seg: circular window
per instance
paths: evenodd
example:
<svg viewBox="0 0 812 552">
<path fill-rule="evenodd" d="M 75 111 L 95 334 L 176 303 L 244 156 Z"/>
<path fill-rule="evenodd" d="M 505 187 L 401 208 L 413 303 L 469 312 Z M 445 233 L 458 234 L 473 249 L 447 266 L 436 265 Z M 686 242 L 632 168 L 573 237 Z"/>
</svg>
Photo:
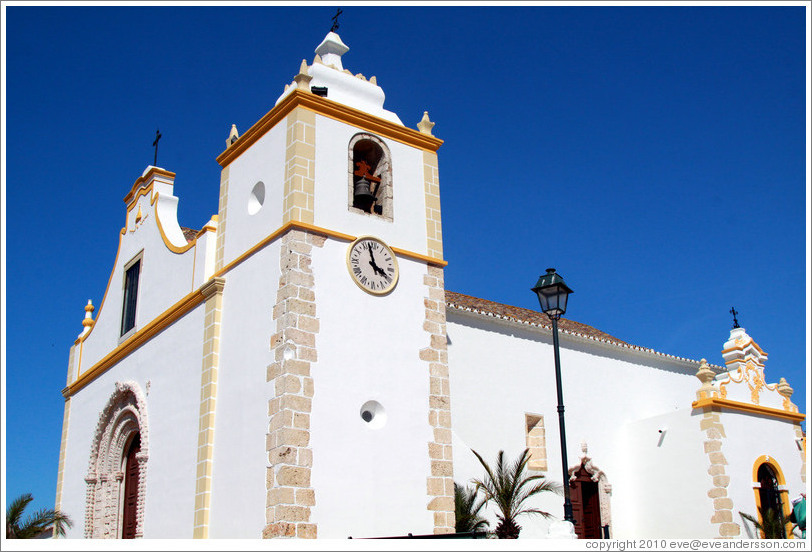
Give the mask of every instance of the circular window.
<svg viewBox="0 0 812 552">
<path fill-rule="evenodd" d="M 362 405 L 359 413 L 362 420 L 372 429 L 378 429 L 382 427 L 386 424 L 387 417 L 384 407 L 379 402 L 372 400 L 374 401 L 368 401 Z"/>
<path fill-rule="evenodd" d="M 263 182 L 259 181 L 254 186 L 249 197 L 247 208 L 249 215 L 253 215 L 257 213 L 263 205 L 265 198 L 265 187 Z"/>
</svg>

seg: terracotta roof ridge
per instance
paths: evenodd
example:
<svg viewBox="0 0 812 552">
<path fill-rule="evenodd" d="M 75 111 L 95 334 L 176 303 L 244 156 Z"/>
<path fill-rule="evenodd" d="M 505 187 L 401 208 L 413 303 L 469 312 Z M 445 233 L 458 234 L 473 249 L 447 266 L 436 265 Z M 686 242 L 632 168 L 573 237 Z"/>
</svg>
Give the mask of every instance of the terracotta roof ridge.
<svg viewBox="0 0 812 552">
<path fill-rule="evenodd" d="M 189 227 L 179 226 L 188 244 L 195 240 L 197 235 L 199 231 Z"/>
<path fill-rule="evenodd" d="M 551 329 L 549 321 L 541 312 L 505 304 L 460 293 L 446 290 L 446 306 L 456 309 L 546 328 Z M 698 361 L 657 351 L 653 349 L 630 344 L 592 326 L 569 319 L 562 318 L 559 322 L 559 328 L 563 333 L 613 345 L 619 347 L 643 352 L 670 359 L 698 364 Z M 725 369 L 716 365 L 710 365 L 720 371 Z"/>
</svg>

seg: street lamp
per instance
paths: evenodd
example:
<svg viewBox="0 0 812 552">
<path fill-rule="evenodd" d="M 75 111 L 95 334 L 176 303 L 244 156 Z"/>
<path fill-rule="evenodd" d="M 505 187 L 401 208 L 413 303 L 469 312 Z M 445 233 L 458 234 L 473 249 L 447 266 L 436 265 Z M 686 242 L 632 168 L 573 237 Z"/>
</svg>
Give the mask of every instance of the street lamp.
<svg viewBox="0 0 812 552">
<path fill-rule="evenodd" d="M 532 291 L 537 294 L 541 309 L 551 320 L 553 328 L 553 337 L 556 381 L 561 448 L 562 466 L 564 490 L 564 520 L 574 524 L 570 494 L 565 432 L 564 411 L 559 355 L 558 320 L 566 311 L 568 295 L 573 292 L 564 282 L 563 278 L 552 268 L 548 268 L 546 274 L 541 276 Z"/>
</svg>

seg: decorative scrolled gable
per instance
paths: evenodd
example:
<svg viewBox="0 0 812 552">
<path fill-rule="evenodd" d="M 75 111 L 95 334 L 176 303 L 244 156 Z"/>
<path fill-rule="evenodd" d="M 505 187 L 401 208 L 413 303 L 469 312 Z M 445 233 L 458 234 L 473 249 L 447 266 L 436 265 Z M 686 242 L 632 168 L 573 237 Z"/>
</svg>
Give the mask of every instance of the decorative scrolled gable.
<svg viewBox="0 0 812 552">
<path fill-rule="evenodd" d="M 727 371 L 715 376 L 703 359 L 696 376 L 702 382 L 697 394 L 697 399 L 693 404 L 693 408 L 708 407 L 716 407 L 789 419 L 795 421 L 801 421 L 806 417 L 799 413 L 798 407 L 791 400 L 793 389 L 783 377 L 776 383 L 767 383 L 764 366 L 768 356 L 746 332 L 744 328 L 734 327 L 722 351 Z"/>
</svg>

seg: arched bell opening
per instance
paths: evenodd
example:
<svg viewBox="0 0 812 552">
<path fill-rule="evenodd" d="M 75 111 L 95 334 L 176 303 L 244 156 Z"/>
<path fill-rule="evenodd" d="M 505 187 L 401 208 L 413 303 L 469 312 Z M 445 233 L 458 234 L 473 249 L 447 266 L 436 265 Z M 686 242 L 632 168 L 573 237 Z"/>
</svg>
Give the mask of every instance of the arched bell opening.
<svg viewBox="0 0 812 552">
<path fill-rule="evenodd" d="M 391 159 L 388 148 L 384 142 L 379 138 L 370 134 L 363 133 L 354 136 L 350 143 L 349 149 L 350 173 L 350 207 L 354 210 L 383 217 L 388 220 L 392 220 L 392 194 Z"/>
</svg>

